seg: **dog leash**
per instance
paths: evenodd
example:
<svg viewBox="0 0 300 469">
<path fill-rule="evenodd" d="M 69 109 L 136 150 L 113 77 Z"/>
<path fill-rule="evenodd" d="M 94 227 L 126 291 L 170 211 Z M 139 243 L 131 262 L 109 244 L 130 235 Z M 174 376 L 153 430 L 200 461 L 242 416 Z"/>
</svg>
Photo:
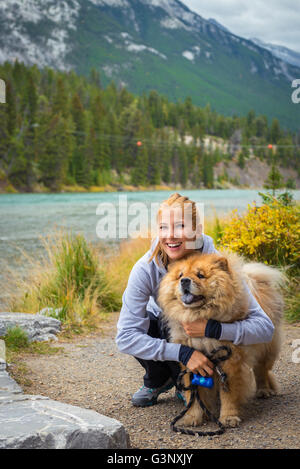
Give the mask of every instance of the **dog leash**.
<svg viewBox="0 0 300 469">
<path fill-rule="evenodd" d="M 200 398 L 198 391 L 198 385 L 191 382 L 190 386 L 186 387 L 182 384 L 182 379 L 184 375 L 188 373 L 191 375 L 194 374 L 185 369 L 179 375 L 177 381 L 177 387 L 179 391 L 184 391 L 191 390 L 191 398 L 186 408 L 177 416 L 173 420 L 170 425 L 173 431 L 188 435 L 211 436 L 220 435 L 224 433 L 226 429 L 222 423 L 209 411 Z M 220 430 L 210 431 L 191 430 L 175 426 L 176 422 L 182 418 L 192 406 L 196 398 L 201 408 L 205 412 L 209 419 L 218 425 L 219 429 Z M 220 363 L 226 360 L 231 356 L 232 352 L 231 348 L 227 346 L 220 346 L 212 351 L 211 353 L 206 355 L 214 365 L 215 369 L 219 376 L 224 390 L 228 392 L 227 376 L 219 366 Z M 221 351 L 226 351 L 226 355 L 215 356 Z"/>
</svg>

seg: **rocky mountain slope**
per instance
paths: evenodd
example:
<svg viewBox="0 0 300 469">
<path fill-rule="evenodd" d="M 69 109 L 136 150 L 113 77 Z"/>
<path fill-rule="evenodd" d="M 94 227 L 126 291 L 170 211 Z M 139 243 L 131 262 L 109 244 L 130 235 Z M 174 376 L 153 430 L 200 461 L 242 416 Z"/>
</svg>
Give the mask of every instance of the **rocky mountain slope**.
<svg viewBox="0 0 300 469">
<path fill-rule="evenodd" d="M 104 85 L 113 79 L 119 85 L 123 85 L 135 93 L 142 93 L 154 89 L 174 100 L 183 99 L 190 95 L 195 104 L 202 105 L 209 103 L 216 110 L 226 115 L 245 114 L 252 108 L 258 113 L 267 115 L 269 119 L 276 117 L 286 126 L 294 130 L 300 126 L 300 107 L 291 102 L 291 84 L 292 80 L 300 77 L 300 68 L 287 63 L 253 42 L 235 35 L 193 12 L 178 0 L 55 0 L 0 0 L 0 62 L 17 60 L 43 67 L 47 66 L 65 70 L 74 70 L 79 73 L 88 75 L 92 67 L 99 71 Z"/>
</svg>

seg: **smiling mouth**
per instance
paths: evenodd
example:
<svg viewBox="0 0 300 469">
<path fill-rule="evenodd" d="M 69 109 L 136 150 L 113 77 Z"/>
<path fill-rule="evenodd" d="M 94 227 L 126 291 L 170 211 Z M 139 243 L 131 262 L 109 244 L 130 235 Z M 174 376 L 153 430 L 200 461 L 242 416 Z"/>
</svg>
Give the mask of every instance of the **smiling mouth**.
<svg viewBox="0 0 300 469">
<path fill-rule="evenodd" d="M 185 304 L 189 305 L 191 304 L 205 299 L 206 298 L 202 295 L 194 295 L 188 291 L 186 291 L 181 297 L 182 302 Z"/>
<path fill-rule="evenodd" d="M 178 243 L 166 243 L 169 248 L 171 249 L 175 249 L 181 246 L 183 244 L 180 242 Z"/>
</svg>

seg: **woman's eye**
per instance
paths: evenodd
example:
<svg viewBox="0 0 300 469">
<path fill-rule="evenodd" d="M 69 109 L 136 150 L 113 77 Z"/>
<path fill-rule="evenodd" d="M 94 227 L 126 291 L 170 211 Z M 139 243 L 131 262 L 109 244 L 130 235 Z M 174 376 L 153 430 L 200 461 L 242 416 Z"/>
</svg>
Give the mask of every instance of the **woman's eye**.
<svg viewBox="0 0 300 469">
<path fill-rule="evenodd" d="M 205 278 L 204 275 L 199 272 L 198 274 L 197 272 L 197 277 L 201 279 L 204 278 Z"/>
</svg>

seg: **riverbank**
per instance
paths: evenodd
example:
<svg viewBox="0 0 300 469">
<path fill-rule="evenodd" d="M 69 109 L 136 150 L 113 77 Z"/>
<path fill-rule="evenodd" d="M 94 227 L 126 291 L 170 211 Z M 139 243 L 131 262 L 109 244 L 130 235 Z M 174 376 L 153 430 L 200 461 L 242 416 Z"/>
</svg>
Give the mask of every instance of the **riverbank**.
<svg viewBox="0 0 300 469">
<path fill-rule="evenodd" d="M 92 186 L 88 188 L 77 185 L 68 186 L 64 184 L 59 191 L 54 192 L 42 185 L 35 185 L 32 191 L 26 191 L 18 190 L 10 184 L 0 186 L 0 194 L 31 194 L 74 193 L 101 193 L 124 192 L 140 192 L 163 191 L 176 191 L 197 190 L 215 190 L 238 189 L 260 189 L 260 187 L 252 187 L 248 185 L 237 185 L 233 184 L 228 181 L 221 182 L 216 182 L 216 183 L 213 189 L 209 189 L 205 187 L 196 188 L 191 186 L 188 186 L 184 188 L 179 184 L 173 186 L 165 185 L 134 186 L 129 184 L 119 184 L 100 186 Z"/>
<path fill-rule="evenodd" d="M 246 160 L 242 166 L 240 166 L 236 157 L 232 159 L 219 161 L 214 167 L 214 174 L 212 187 L 206 187 L 201 181 L 196 188 L 189 178 L 185 186 L 179 183 L 174 184 L 170 184 L 163 182 L 161 184 L 143 185 L 131 185 L 131 176 L 129 172 L 124 172 L 121 178 L 114 170 L 112 173 L 110 183 L 105 185 L 95 185 L 87 187 L 79 185 L 70 185 L 62 184 L 55 192 L 41 183 L 34 183 L 31 190 L 14 187 L 6 177 L 3 171 L 0 170 L 0 194 L 15 193 L 49 194 L 54 193 L 100 193 L 123 192 L 160 191 L 212 190 L 240 189 L 257 190 L 261 190 L 268 177 L 271 167 L 267 162 L 253 155 Z M 280 173 L 284 182 L 289 188 L 300 189 L 300 177 L 298 173 L 294 168 L 286 167 L 278 167 Z"/>
</svg>

